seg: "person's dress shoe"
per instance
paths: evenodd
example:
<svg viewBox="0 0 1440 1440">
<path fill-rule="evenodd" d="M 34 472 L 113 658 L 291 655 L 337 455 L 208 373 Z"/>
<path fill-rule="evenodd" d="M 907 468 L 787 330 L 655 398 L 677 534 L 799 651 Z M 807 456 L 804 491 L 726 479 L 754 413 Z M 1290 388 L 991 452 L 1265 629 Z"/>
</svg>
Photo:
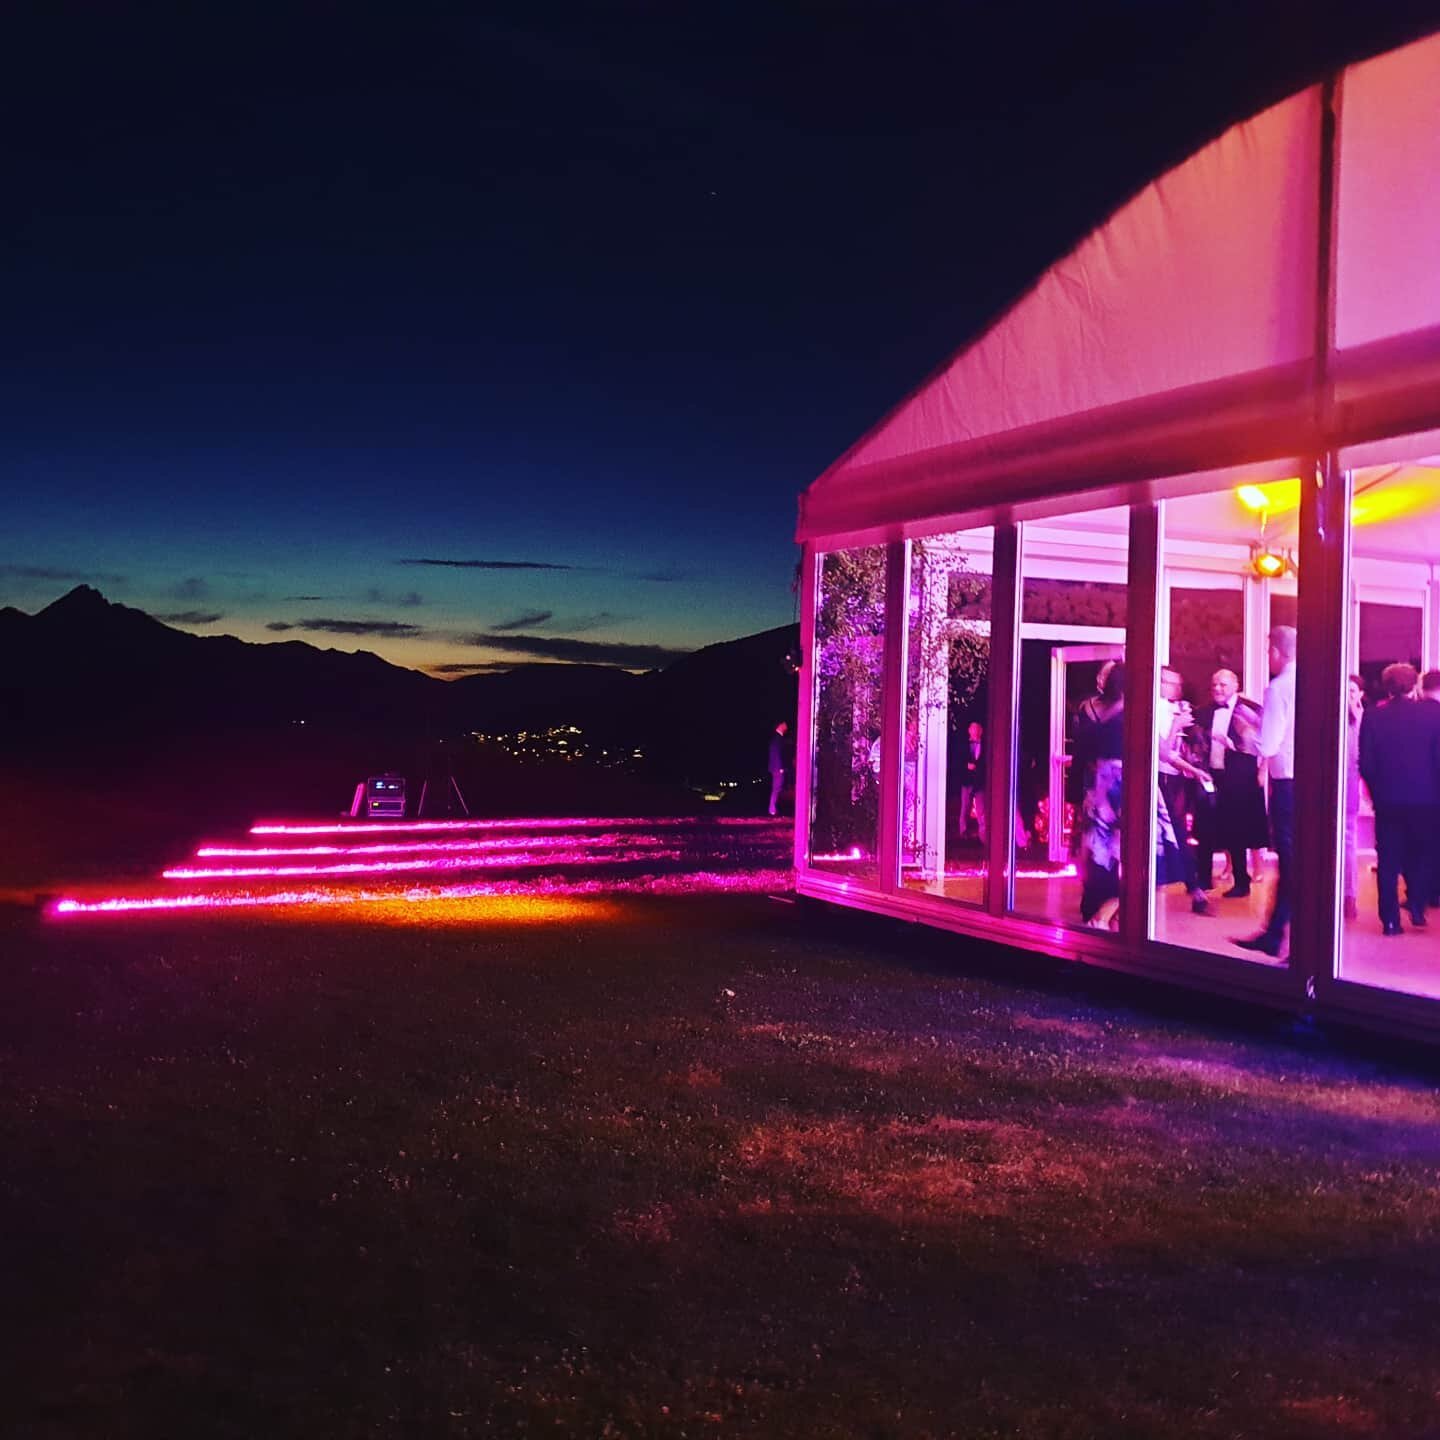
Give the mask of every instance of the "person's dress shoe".
<svg viewBox="0 0 1440 1440">
<path fill-rule="evenodd" d="M 1250 887 L 1235 885 L 1223 892 L 1223 898 L 1231 899 L 1248 897 L 1250 893 Z"/>
<path fill-rule="evenodd" d="M 1425 913 L 1412 911 L 1410 917 L 1412 928 L 1426 928 L 1427 924 Z"/>
<path fill-rule="evenodd" d="M 1202 893 L 1195 893 L 1191 899 L 1191 911 L 1197 915 L 1207 915 L 1212 913 L 1212 906 L 1207 896 Z"/>
<path fill-rule="evenodd" d="M 1234 939 L 1231 943 L 1243 949 L 1260 952 L 1272 957 L 1277 957 L 1280 949 L 1280 942 L 1263 933 L 1254 937 Z"/>
<path fill-rule="evenodd" d="M 1403 933 L 1401 925 L 1397 922 L 1385 922 L 1382 926 L 1382 936 L 1389 937 L 1398 936 Z"/>
</svg>

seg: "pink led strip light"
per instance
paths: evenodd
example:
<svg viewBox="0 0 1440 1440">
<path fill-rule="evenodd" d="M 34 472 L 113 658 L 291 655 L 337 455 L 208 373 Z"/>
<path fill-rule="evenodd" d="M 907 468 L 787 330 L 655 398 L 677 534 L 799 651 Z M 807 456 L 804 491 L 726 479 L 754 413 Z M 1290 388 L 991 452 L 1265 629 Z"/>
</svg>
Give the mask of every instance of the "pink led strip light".
<svg viewBox="0 0 1440 1440">
<path fill-rule="evenodd" d="M 706 817 L 628 818 L 588 817 L 487 820 L 412 820 L 385 822 L 362 820 L 321 823 L 295 822 L 262 822 L 251 826 L 249 833 L 256 835 L 287 834 L 305 835 L 417 831 L 592 829 L 735 826 L 744 827 L 773 827 L 783 822 L 765 817 Z"/>
<path fill-rule="evenodd" d="M 788 889 L 793 878 L 788 870 L 775 869 L 735 873 L 696 871 L 628 879 L 558 880 L 483 883 L 411 889 L 397 892 L 312 889 L 256 894 L 207 895 L 201 894 L 155 897 L 114 897 L 99 901 L 60 900 L 50 909 L 51 916 L 101 915 L 310 905 L 340 907 L 371 903 L 423 904 L 437 901 L 520 896 L 603 896 L 609 894 L 686 894 L 716 892 L 749 893 Z"/>
<path fill-rule="evenodd" d="M 196 858 L 260 858 L 381 854 L 392 853 L 489 853 L 557 848 L 582 844 L 590 849 L 640 843 L 644 838 L 644 832 L 633 833 L 607 832 L 582 838 L 571 835 L 539 836 L 534 838 L 519 836 L 495 839 L 477 838 L 450 840 L 392 841 L 366 845 L 260 846 L 237 846 L 203 845 L 195 851 Z"/>
<path fill-rule="evenodd" d="M 621 854 L 600 855 L 591 849 L 561 851 L 539 856 L 524 851 L 514 854 L 435 857 L 385 861 L 375 860 L 292 866 L 174 867 L 162 871 L 164 879 L 203 880 L 281 878 L 328 875 L 337 876 L 494 868 L 530 868 L 543 865 L 581 865 L 589 863 L 622 863 L 632 858 L 637 861 L 672 860 L 685 858 L 685 851 L 649 844 L 627 845 Z"/>
</svg>

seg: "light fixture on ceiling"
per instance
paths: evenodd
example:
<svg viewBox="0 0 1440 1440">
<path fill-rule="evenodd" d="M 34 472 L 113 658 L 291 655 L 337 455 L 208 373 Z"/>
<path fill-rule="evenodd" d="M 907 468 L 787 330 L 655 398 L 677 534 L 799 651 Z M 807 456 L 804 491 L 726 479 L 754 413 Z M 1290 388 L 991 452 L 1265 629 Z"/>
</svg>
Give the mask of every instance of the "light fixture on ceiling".
<svg viewBox="0 0 1440 1440">
<path fill-rule="evenodd" d="M 1250 561 L 1252 569 L 1256 576 L 1269 579 L 1278 578 L 1288 573 L 1299 573 L 1292 552 L 1283 552 L 1267 546 L 1262 540 L 1252 543 Z"/>
</svg>

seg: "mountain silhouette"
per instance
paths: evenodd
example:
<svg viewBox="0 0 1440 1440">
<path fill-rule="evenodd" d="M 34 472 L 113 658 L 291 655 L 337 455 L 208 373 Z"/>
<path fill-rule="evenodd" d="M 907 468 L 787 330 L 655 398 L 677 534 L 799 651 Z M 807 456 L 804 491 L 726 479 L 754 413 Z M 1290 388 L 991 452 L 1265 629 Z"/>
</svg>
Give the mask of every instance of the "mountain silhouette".
<svg viewBox="0 0 1440 1440">
<path fill-rule="evenodd" d="M 163 746 L 171 737 L 222 737 L 287 729 L 302 722 L 313 731 L 426 739 L 466 733 L 575 724 L 593 738 L 639 747 L 664 778 L 719 778 L 738 766 L 739 778 L 763 771 L 768 735 L 779 718 L 794 717 L 796 680 L 783 661 L 796 642 L 796 627 L 789 626 L 704 648 L 646 675 L 591 665 L 529 664 L 446 682 L 390 663 L 368 651 L 343 652 L 294 640 L 250 644 L 230 635 L 193 636 L 81 584 L 32 616 L 11 606 L 0 610 L 0 733 L 29 755 L 81 746 L 119 750 Z"/>
</svg>

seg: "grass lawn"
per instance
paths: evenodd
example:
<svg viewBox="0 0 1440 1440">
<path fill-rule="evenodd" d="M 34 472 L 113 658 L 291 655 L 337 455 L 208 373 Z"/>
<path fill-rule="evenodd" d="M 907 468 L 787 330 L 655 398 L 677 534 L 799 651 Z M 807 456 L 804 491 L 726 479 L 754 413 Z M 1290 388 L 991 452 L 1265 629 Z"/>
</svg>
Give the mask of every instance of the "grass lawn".
<svg viewBox="0 0 1440 1440">
<path fill-rule="evenodd" d="M 300 913 L 43 921 L 19 907 L 0 912 L 0 1226 L 10 1367 L 0 1427 L 10 1437 L 412 1436 L 1419 1436 L 1440 1430 L 1440 1103 L 1432 1080 L 1270 1028 L 1224 1029 L 1133 1005 L 1137 992 L 1067 973 L 1044 983 L 1016 957 L 1017 980 L 962 969 L 966 942 L 816 917 L 759 896 L 489 902 L 426 907 L 423 924 Z"/>
</svg>

